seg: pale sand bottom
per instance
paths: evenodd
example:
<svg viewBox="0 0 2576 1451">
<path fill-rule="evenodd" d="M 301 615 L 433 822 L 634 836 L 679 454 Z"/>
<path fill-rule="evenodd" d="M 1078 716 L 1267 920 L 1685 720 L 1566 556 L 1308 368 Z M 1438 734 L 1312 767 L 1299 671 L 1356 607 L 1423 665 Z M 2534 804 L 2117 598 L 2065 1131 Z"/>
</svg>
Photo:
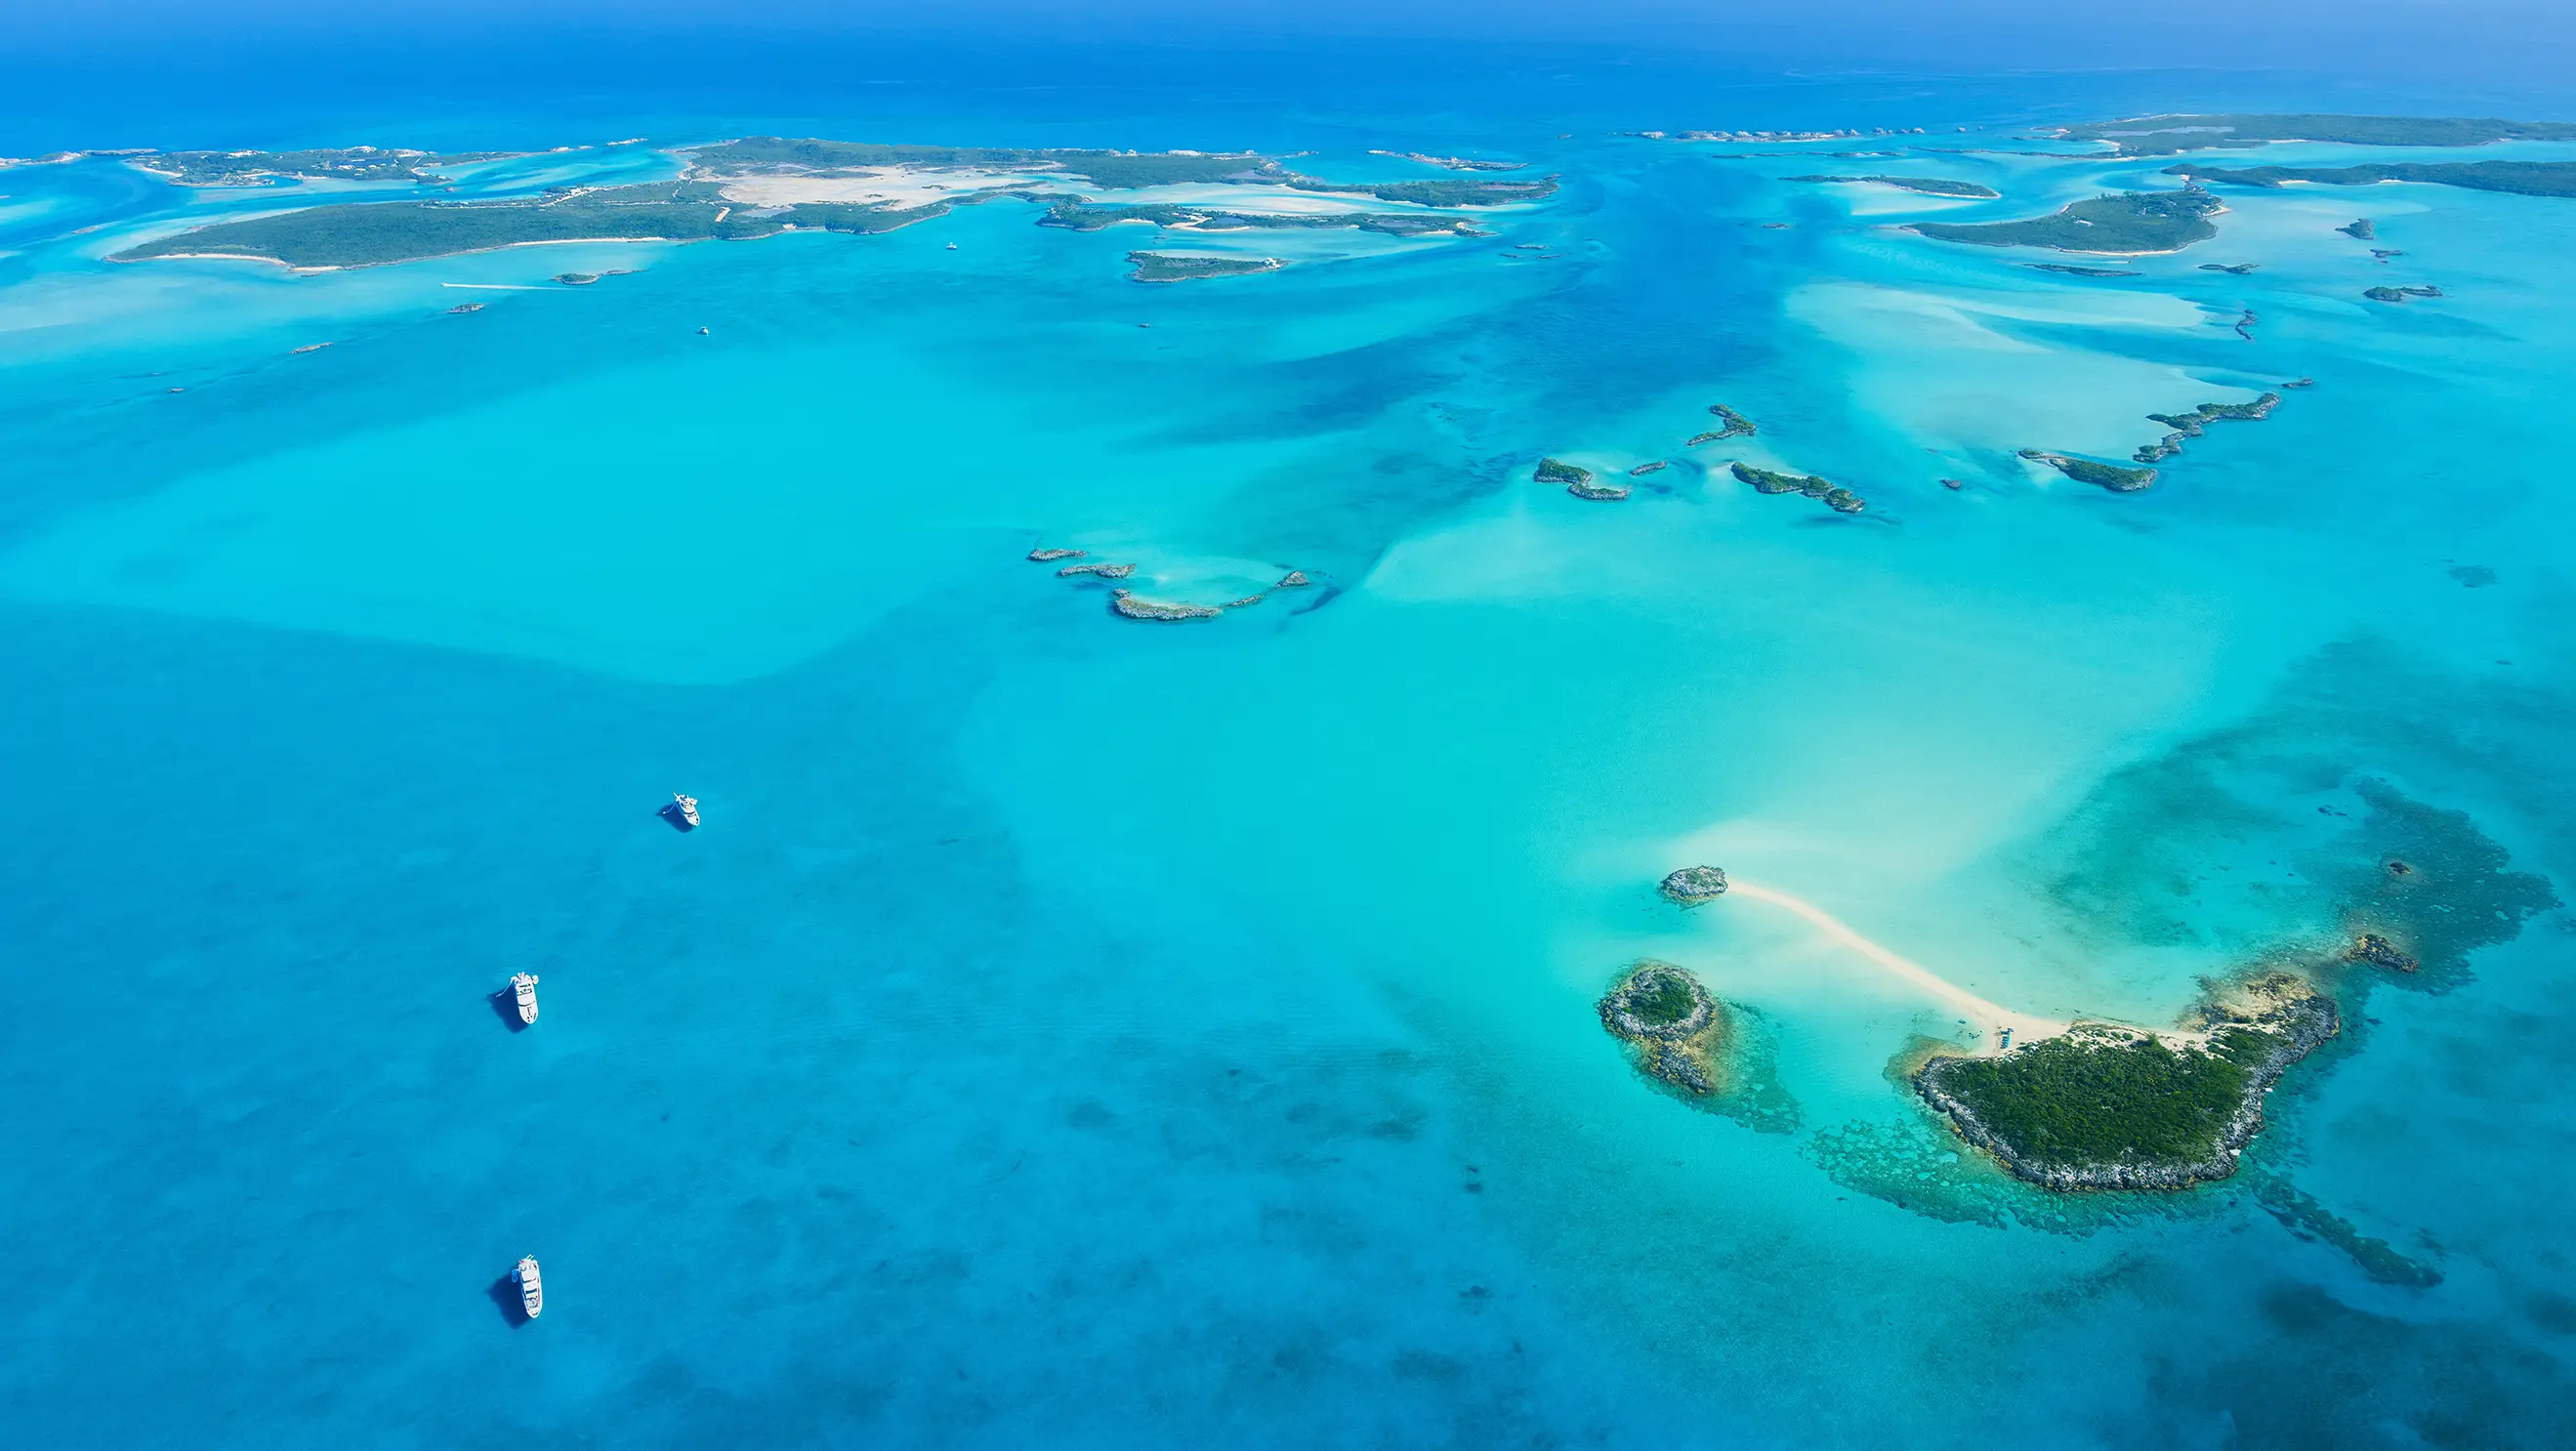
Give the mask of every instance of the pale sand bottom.
<svg viewBox="0 0 2576 1451">
<path fill-rule="evenodd" d="M 1985 1024 L 1996 1031 L 1977 1052 L 1982 1056 L 2000 1052 L 2001 1030 L 2009 1029 L 2016 1040 L 2026 1042 L 2064 1034 L 2073 1024 L 2014 1011 L 1964 989 L 1863 935 L 1821 909 L 1795 896 L 1737 879 L 1729 884 L 1728 895 L 1769 903 L 1805 919 L 1835 944 L 1851 949 L 1894 976 L 1917 987 L 1961 1012 L 1973 1023 Z"/>
</svg>

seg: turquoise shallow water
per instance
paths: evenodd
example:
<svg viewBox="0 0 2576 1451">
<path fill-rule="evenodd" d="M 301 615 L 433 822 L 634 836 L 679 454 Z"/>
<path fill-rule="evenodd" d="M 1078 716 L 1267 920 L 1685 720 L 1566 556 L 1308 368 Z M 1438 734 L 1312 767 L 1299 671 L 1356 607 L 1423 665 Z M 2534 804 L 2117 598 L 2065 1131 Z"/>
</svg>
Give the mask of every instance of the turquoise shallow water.
<svg viewBox="0 0 2576 1451">
<path fill-rule="evenodd" d="M 1183 100 L 1107 135 L 953 98 L 803 128 L 914 139 L 1311 146 L 1356 175 L 1372 146 L 1527 156 L 1565 190 L 1470 243 L 1308 237 L 1278 274 L 1156 289 L 1123 280 L 1140 229 L 1069 235 L 1004 202 L 877 238 L 539 248 L 311 277 L 231 262 L 102 263 L 126 239 L 242 200 L 177 194 L 109 160 L 0 171 L 0 446 L 14 462 L 0 532 L 14 786 L 0 1236 L 15 1251 L 0 1401 L 31 1443 L 485 1445 L 535 1434 L 608 1444 L 1949 1445 L 2563 1445 L 2573 1300 L 2560 1230 L 2574 1045 L 2558 1022 L 2565 914 L 2479 892 L 2481 851 L 2561 885 L 2576 866 L 2557 390 L 2576 354 L 2569 204 L 2426 188 L 2230 193 L 2218 240 L 2105 280 L 1889 230 L 1914 216 L 2016 216 L 2155 174 L 2153 164 L 1981 154 L 1830 163 L 1985 180 L 2007 198 L 1962 209 L 1778 180 L 1824 164 L 1613 135 L 1725 113 L 1560 124 L 1506 103 L 1254 120 L 1243 101 Z M 2243 1181 L 2182 1199 L 2053 1204 L 1963 1162 L 1887 1076 L 1910 1036 L 1955 1032 L 1952 1011 L 1750 900 L 1679 914 L 1651 886 L 1683 860 L 1718 860 L 2017 1010 L 2167 1021 L 2208 977 L 2342 932 L 2352 871 L 2402 849 L 2446 892 L 2418 911 L 2495 928 L 2431 982 L 2352 994 L 2347 1039 L 2294 1078 Z M 1799 1126 L 1768 1134 L 1648 1091 L 1599 1028 L 1592 1001 L 1638 955 L 1676 959 L 1761 1016 Z M 1927 123 L 1921 144 L 2026 150 L 2027 96 L 1935 82 L 1731 93 L 1751 124 Z M 2116 497 L 2022 465 L 2020 446 L 2123 455 L 2162 431 L 2142 416 L 2307 378 L 2266 423 L 2214 425 L 2144 494 Z M 1299 567 L 1318 582 L 1203 626 L 1137 626 L 1020 556 L 1041 541 L 1137 562 L 1142 593 L 1219 603 Z M 1762 423 L 1744 458 L 1850 481 L 1866 515 L 1752 493 L 1678 449 L 1723 399 Z M 1681 460 L 1607 506 L 1529 481 L 1538 457 Z M 491 1288 L 522 1252 L 545 1259 L 549 1314 L 514 1325 Z M 634 147 L 512 169 L 496 185 L 668 167 Z M 521 967 L 543 976 L 544 1021 L 514 1035 L 485 999 Z M 741 117 L 643 115 L 597 135 L 720 136 Z M 669 789 L 701 797 L 709 825 L 683 838 L 650 817 Z M 2358 1239 L 2380 1240 L 2440 1282 L 2377 1277 Z M 2445 299 L 2368 304 L 2379 281 L 2438 283 Z M 2331 228 L 2365 214 L 2387 263 Z"/>
</svg>

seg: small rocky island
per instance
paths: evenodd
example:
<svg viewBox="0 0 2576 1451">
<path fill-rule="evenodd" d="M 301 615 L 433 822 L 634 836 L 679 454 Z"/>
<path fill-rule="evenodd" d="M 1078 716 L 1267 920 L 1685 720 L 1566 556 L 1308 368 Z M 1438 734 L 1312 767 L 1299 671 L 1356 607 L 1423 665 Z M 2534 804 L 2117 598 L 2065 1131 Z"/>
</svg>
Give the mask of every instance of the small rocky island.
<svg viewBox="0 0 2576 1451">
<path fill-rule="evenodd" d="M 2151 467 L 2126 467 L 2035 449 L 2023 449 L 2018 452 L 2021 458 L 2048 465 L 2076 481 L 2096 485 L 2114 492 L 2132 492 L 2148 488 L 2158 476 L 2158 470 Z"/>
<path fill-rule="evenodd" d="M 1686 907 L 1697 906 L 1722 896 L 1728 890 L 1728 881 L 1723 869 L 1714 866 L 1700 865 L 1675 870 L 1662 879 L 1659 890 L 1665 898 Z"/>
<path fill-rule="evenodd" d="M 2262 1101 L 2287 1068 L 2341 1031 L 2333 1003 L 2293 974 L 2272 973 L 2213 996 L 2202 1004 L 2180 1034 L 2166 1035 L 2107 1024 L 2079 1024 L 2067 1033 L 1992 1056 L 1934 1056 L 1913 1075 L 1916 1091 L 1966 1139 L 1995 1156 L 2013 1175 L 2052 1190 L 2173 1190 L 2233 1175 L 2239 1154 L 2263 1124 Z"/>
<path fill-rule="evenodd" d="M 1755 435 L 1758 431 L 1757 424 L 1724 404 L 1712 404 L 1708 411 L 1717 417 L 1722 425 L 1719 429 L 1701 433 L 1688 440 L 1687 446 L 1694 447 L 1732 437 Z"/>
<path fill-rule="evenodd" d="M 1110 603 L 1112 612 L 1125 619 L 1153 622 L 1180 622 L 1215 618 L 1223 612 L 1217 607 L 1147 600 L 1136 596 L 1129 590 L 1122 588 L 1113 591 Z"/>
<path fill-rule="evenodd" d="M 1577 498 L 1595 501 L 1615 501 L 1627 499 L 1632 492 L 1629 486 L 1597 482 L 1591 470 L 1549 457 L 1541 460 L 1534 473 L 1535 481 L 1542 483 L 1561 483 Z"/>
<path fill-rule="evenodd" d="M 2444 296 L 2441 288 L 2429 286 L 2404 286 L 2398 287 L 2380 286 L 2365 290 L 2363 297 L 2375 301 L 2397 303 L 2406 301 L 2410 297 L 2438 298 Z"/>
<path fill-rule="evenodd" d="M 1721 1058 L 1728 1036 L 1727 1015 L 1719 1003 L 1689 972 L 1672 964 L 1647 959 L 1637 965 L 1596 1005 L 1605 1028 L 1633 1048 L 1639 1070 L 1691 1096 L 1705 1096 L 1718 1092 L 1728 1076 Z"/>
<path fill-rule="evenodd" d="M 1739 481 L 1749 484 L 1763 494 L 1800 493 L 1823 502 L 1836 511 L 1856 515 L 1866 509 L 1866 501 L 1854 491 L 1836 485 L 1821 476 L 1801 476 L 1761 469 L 1739 461 L 1731 464 L 1731 472 Z"/>
</svg>

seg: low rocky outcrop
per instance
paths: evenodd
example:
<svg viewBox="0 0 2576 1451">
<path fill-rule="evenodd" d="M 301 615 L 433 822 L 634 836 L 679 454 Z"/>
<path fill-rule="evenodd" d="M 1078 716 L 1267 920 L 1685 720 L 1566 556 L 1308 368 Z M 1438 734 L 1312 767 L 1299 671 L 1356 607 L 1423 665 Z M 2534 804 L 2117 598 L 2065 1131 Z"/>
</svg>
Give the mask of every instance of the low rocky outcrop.
<svg viewBox="0 0 2576 1451">
<path fill-rule="evenodd" d="M 1136 565 L 1101 562 L 1091 562 L 1066 566 L 1056 571 L 1059 578 L 1072 578 L 1088 576 L 1106 579 L 1123 579 L 1133 575 Z"/>
<path fill-rule="evenodd" d="M 1714 866 L 1700 865 L 1675 870 L 1662 879 L 1658 890 L 1667 899 L 1685 906 L 1696 906 L 1720 897 L 1728 890 L 1728 881 L 1723 869 Z"/>
<path fill-rule="evenodd" d="M 2401 951 L 2385 937 L 2374 933 L 2364 933 L 2358 937 L 2354 945 L 2346 954 L 2346 960 L 2408 973 L 2417 972 L 2420 966 L 2418 959 Z"/>
<path fill-rule="evenodd" d="M 1111 607 L 1114 613 L 1126 619 L 1155 622 L 1176 622 L 1215 618 L 1223 612 L 1218 608 L 1180 603 L 1152 601 L 1136 597 L 1130 590 L 1118 589 L 1112 594 Z"/>
<path fill-rule="evenodd" d="M 1026 557 L 1030 561 L 1043 563 L 1083 557 L 1087 551 L 1077 549 L 1054 547 L 1039 547 L 1031 550 Z"/>
<path fill-rule="evenodd" d="M 1635 1049 L 1638 1069 L 1693 1097 L 1718 1093 L 1724 1076 L 1717 1055 L 1727 1033 L 1724 1009 L 1689 972 L 1673 964 L 1648 960 L 1639 963 L 1596 1005 L 1605 1028 Z"/>
</svg>

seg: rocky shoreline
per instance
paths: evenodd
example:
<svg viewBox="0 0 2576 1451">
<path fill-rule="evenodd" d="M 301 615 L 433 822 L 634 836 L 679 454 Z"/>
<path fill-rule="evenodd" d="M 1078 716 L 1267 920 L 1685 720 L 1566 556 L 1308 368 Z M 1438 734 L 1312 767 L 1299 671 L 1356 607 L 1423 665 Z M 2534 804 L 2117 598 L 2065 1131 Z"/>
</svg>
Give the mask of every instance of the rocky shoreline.
<svg viewBox="0 0 2576 1451">
<path fill-rule="evenodd" d="M 1723 895 L 1728 890 L 1728 880 L 1723 870 L 1713 866 L 1700 865 L 1678 869 L 1665 876 L 1659 885 L 1659 891 L 1667 899 L 1686 907 L 1699 905 Z"/>
<path fill-rule="evenodd" d="M 1605 1028 L 1636 1050 L 1639 1070 L 1697 1098 L 1719 1092 L 1719 1074 L 1715 1054 L 1726 1027 L 1720 1005 L 1690 973 L 1675 965 L 1650 959 L 1640 962 L 1596 1005 Z"/>
<path fill-rule="evenodd" d="M 2273 1040 L 2261 1059 L 2248 1065 L 2239 1103 L 2202 1156 L 2182 1161 L 2132 1160 L 2104 1163 L 2058 1162 L 2021 1149 L 1993 1129 L 1944 1082 L 1963 1065 L 1981 1061 L 1948 1055 L 1934 1057 L 1915 1073 L 1913 1083 L 1925 1102 L 1949 1120 L 1959 1136 L 1989 1153 L 2016 1177 L 2053 1191 L 2176 1190 L 2234 1175 L 2242 1149 L 2263 1126 L 2262 1101 L 2288 1067 L 2340 1032 L 2339 1016 L 2330 1000 L 2300 984 L 2277 979 L 2256 986 L 2270 997 L 2271 1006 L 2249 1016 L 2215 1005 L 2207 1009 L 2213 1028 L 2253 1031 Z"/>
<path fill-rule="evenodd" d="M 1163 622 L 1175 622 L 1214 618 L 1222 613 L 1221 608 L 1147 600 L 1135 596 L 1128 589 L 1114 590 L 1110 603 L 1112 610 L 1119 616 L 1133 620 Z"/>
<path fill-rule="evenodd" d="M 1798 493 L 1819 500 L 1838 513 L 1858 514 L 1867 508 L 1865 499 L 1854 491 L 1834 484 L 1821 476 L 1799 476 L 1760 468 L 1738 461 L 1729 466 L 1733 476 L 1764 494 Z"/>
<path fill-rule="evenodd" d="M 2131 468 L 2035 449 L 2022 449 L 2019 457 L 2048 465 L 2075 481 L 2096 485 L 2112 492 L 2132 492 L 2145 489 L 2155 482 L 2159 471 L 2153 467 Z"/>
</svg>

